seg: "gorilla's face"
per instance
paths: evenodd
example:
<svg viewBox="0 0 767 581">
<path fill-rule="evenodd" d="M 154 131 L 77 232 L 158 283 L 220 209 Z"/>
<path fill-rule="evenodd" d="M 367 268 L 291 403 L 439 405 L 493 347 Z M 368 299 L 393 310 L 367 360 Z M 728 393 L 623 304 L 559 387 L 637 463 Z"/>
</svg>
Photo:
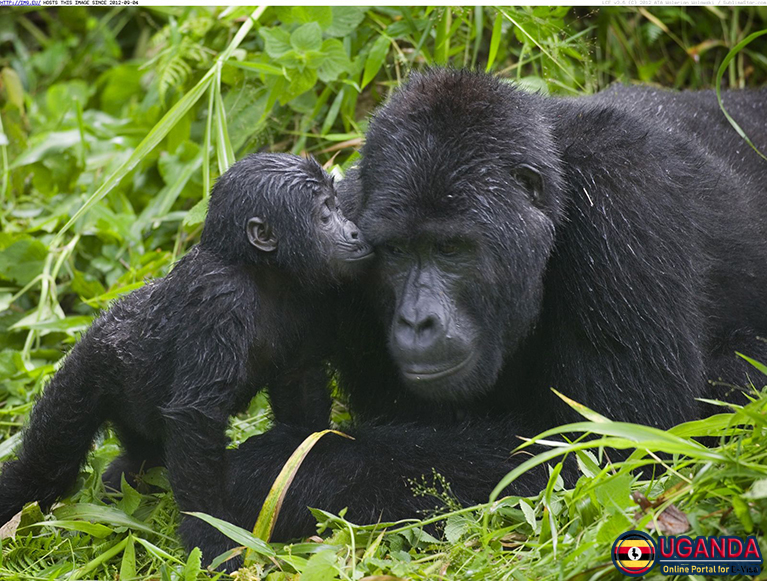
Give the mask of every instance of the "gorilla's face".
<svg viewBox="0 0 767 581">
<path fill-rule="evenodd" d="M 479 77 L 452 78 L 456 73 L 443 72 L 414 80 L 380 111 L 371 124 L 360 172 L 362 195 L 360 227 L 377 252 L 378 303 L 387 326 L 390 352 L 407 387 L 429 399 L 467 400 L 493 387 L 506 357 L 515 350 L 533 326 L 539 314 L 543 293 L 543 275 L 553 244 L 558 204 L 550 197 L 552 177 L 557 182 L 556 173 L 530 150 L 515 143 L 515 139 L 535 138 L 527 120 L 514 126 L 501 102 L 494 107 L 462 95 Z M 504 87 L 511 99 L 520 99 L 514 91 Z M 498 89 L 492 82 L 479 90 Z M 432 92 L 435 83 L 442 84 L 435 96 Z"/>
</svg>

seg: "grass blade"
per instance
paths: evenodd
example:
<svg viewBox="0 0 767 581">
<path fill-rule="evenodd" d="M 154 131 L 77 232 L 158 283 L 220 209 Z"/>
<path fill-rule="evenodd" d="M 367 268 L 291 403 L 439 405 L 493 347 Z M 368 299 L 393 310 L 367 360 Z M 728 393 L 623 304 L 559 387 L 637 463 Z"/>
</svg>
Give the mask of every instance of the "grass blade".
<svg viewBox="0 0 767 581">
<path fill-rule="evenodd" d="M 320 439 L 327 434 L 332 433 L 344 437 L 353 439 L 349 436 L 339 431 L 329 429 L 313 433 L 304 440 L 295 450 L 283 467 L 272 486 L 263 505 L 253 531 L 253 535 L 262 540 L 268 541 L 274 529 L 284 497 L 303 461 L 309 452 Z M 249 557 L 246 553 L 246 563 Z"/>
<path fill-rule="evenodd" d="M 552 388 L 552 391 L 567 404 L 581 415 L 592 422 L 601 423 L 606 423 L 611 421 L 611 420 L 592 410 L 584 405 L 577 402 L 569 398 L 556 390 Z"/>
<path fill-rule="evenodd" d="M 233 150 L 229 136 L 226 118 L 226 113 L 221 96 L 220 89 L 221 79 L 219 70 L 216 76 L 216 82 L 214 87 L 214 91 L 216 126 L 216 153 L 219 171 L 219 174 L 222 174 L 235 162 Z"/>
<path fill-rule="evenodd" d="M 502 26 L 503 18 L 501 14 L 497 13 L 494 22 L 490 45 L 487 63 L 485 70 L 485 72 L 490 72 L 491 69 L 496 57 L 502 36 Z"/>
<path fill-rule="evenodd" d="M 745 46 L 749 44 L 755 39 L 767 34 L 767 28 L 753 33 L 739 43 L 728 53 L 718 69 L 716 80 L 716 93 L 719 106 L 726 118 L 730 124 L 747 144 L 761 157 L 767 161 L 767 157 L 763 153 L 759 151 L 736 121 L 731 116 L 725 108 L 723 104 L 721 93 L 721 81 L 726 70 L 729 64 Z"/>
<path fill-rule="evenodd" d="M 753 366 L 758 370 L 765 375 L 767 375 L 767 366 L 741 353 L 736 352 L 737 355 L 745 360 Z"/>
</svg>

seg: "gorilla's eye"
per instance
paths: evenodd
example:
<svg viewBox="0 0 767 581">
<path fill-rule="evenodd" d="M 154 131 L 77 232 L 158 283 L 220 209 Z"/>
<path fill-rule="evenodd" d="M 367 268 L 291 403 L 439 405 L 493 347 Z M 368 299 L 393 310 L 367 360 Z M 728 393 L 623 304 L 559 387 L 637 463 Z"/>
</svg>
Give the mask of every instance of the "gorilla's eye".
<svg viewBox="0 0 767 581">
<path fill-rule="evenodd" d="M 388 253 L 394 256 L 401 256 L 405 255 L 405 250 L 402 246 L 395 244 L 385 244 L 383 247 Z"/>
<path fill-rule="evenodd" d="M 330 205 L 329 198 L 322 204 L 321 208 L 320 219 L 323 224 L 327 224 L 330 220 L 332 216 L 333 211 Z"/>
<path fill-rule="evenodd" d="M 450 257 L 457 255 L 460 251 L 460 247 L 458 243 L 453 241 L 447 241 L 445 242 L 441 242 L 436 245 L 436 250 L 441 256 Z"/>
<path fill-rule="evenodd" d="M 542 209 L 545 204 L 543 189 L 543 180 L 539 170 L 527 165 L 523 165 L 516 169 L 515 173 L 530 197 L 533 204 L 537 207 Z"/>
</svg>

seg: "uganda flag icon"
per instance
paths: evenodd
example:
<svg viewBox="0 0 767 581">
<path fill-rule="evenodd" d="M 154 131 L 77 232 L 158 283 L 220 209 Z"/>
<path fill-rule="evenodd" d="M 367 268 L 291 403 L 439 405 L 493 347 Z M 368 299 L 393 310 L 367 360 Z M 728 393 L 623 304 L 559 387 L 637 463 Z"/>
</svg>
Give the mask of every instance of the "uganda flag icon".
<svg viewBox="0 0 767 581">
<path fill-rule="evenodd" d="M 615 542 L 612 549 L 612 559 L 615 566 L 624 575 L 632 577 L 639 577 L 648 573 L 656 563 L 656 547 L 653 539 L 647 533 L 633 530 L 620 535 Z"/>
</svg>

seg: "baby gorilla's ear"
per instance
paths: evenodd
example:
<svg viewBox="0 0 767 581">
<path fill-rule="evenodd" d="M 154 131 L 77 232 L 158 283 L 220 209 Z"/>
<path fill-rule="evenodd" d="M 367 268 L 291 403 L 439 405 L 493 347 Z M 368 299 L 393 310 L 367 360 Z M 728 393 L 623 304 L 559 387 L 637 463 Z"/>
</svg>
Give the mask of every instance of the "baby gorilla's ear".
<svg viewBox="0 0 767 581">
<path fill-rule="evenodd" d="M 277 248 L 278 240 L 271 227 L 266 221 L 259 217 L 253 217 L 248 220 L 246 229 L 248 238 L 251 244 L 258 249 L 264 252 L 274 252 Z"/>
</svg>

